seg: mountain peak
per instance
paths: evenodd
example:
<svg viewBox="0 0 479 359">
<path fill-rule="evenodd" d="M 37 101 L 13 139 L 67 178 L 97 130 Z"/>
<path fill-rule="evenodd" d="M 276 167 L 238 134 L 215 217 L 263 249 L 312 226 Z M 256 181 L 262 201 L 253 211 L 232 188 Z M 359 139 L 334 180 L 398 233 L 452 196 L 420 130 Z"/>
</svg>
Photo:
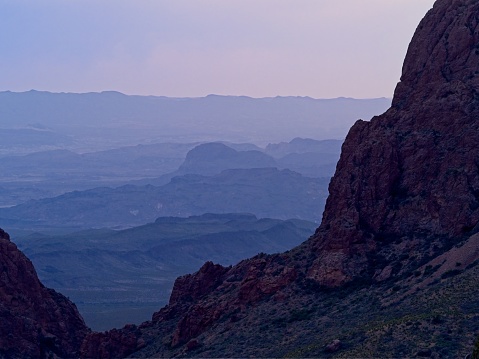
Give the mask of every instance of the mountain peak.
<svg viewBox="0 0 479 359">
<path fill-rule="evenodd" d="M 10 241 L 10 237 L 9 234 L 2 229 L 0 227 L 0 240 L 3 240 Z"/>
<path fill-rule="evenodd" d="M 473 95 L 479 84 L 479 39 L 478 20 L 479 3 L 474 0 L 438 0 L 419 25 L 409 46 L 403 67 L 401 80 L 396 89 L 393 101 L 393 107 L 402 108 L 412 105 L 415 101 L 433 98 L 440 98 L 445 101 L 454 94 Z"/>
<path fill-rule="evenodd" d="M 184 163 L 179 168 L 178 173 L 182 174 L 187 173 L 207 175 L 217 174 L 226 169 L 249 168 L 256 168 L 275 167 L 276 163 L 274 159 L 268 155 L 256 150 L 238 151 L 220 142 L 213 142 L 198 145 L 187 153 Z"/>
<path fill-rule="evenodd" d="M 382 268 L 377 268 L 377 263 L 391 262 L 399 253 L 389 247 L 392 241 L 408 242 L 410 247 L 409 255 L 420 261 L 473 233 L 479 222 L 479 178 L 478 174 L 479 140 L 479 104 L 476 92 L 479 66 L 479 57 L 475 49 L 479 41 L 478 20 L 479 2 L 467 0 L 440 0 L 421 22 L 411 43 L 404 65 L 402 80 L 398 85 L 391 109 L 368 122 L 358 121 L 351 129 L 345 141 L 335 176 L 330 183 L 330 193 L 323 216 L 323 220 L 314 240 L 318 257 L 310 271 L 310 277 L 325 285 L 336 286 L 357 278 L 370 278 L 381 272 Z M 390 275 L 399 274 L 411 265 L 411 261 L 403 261 L 400 269 Z"/>
<path fill-rule="evenodd" d="M 443 269 L 435 275 L 439 281 L 479 261 L 477 246 L 479 222 L 479 104 L 475 89 L 476 47 L 478 43 L 479 5 L 475 0 L 438 0 L 419 26 L 408 50 L 401 80 L 397 87 L 392 107 L 384 114 L 369 121 L 358 121 L 351 129 L 342 147 L 341 157 L 329 188 L 330 192 L 321 225 L 308 241 L 287 253 L 271 255 L 260 254 L 229 268 L 207 263 L 196 273 L 178 278 L 168 306 L 154 314 L 152 320 L 141 325 L 87 336 L 82 347 L 83 357 L 117 357 L 119 352 L 106 351 L 113 347 L 136 357 L 219 356 L 284 356 L 321 356 L 330 351 L 330 343 L 341 343 L 337 335 L 349 338 L 347 345 L 361 349 L 356 356 L 354 351 L 339 353 L 341 357 L 387 356 L 391 353 L 402 356 L 463 357 L 468 338 L 465 323 L 470 328 L 477 325 L 477 305 L 468 309 L 464 298 L 474 301 L 477 296 L 477 266 L 472 268 L 467 286 L 437 285 L 445 291 L 423 293 L 424 307 L 413 307 L 399 303 L 422 285 L 435 284 L 427 274 L 436 264 Z M 356 281 L 373 285 L 356 290 L 357 295 L 341 301 L 341 296 L 356 291 L 354 287 L 328 291 L 325 287 L 339 287 Z M 394 296 L 396 284 L 403 284 L 402 297 Z M 458 328 L 456 339 L 441 330 L 446 327 L 451 333 Z M 468 253 L 467 261 L 458 262 L 463 253 Z M 474 294 L 453 297 L 464 290 Z M 384 312 L 383 318 L 373 318 L 380 311 Z M 351 320 L 354 330 L 345 330 Z M 400 312 L 391 303 L 402 305 Z M 379 285 L 387 280 L 391 287 Z M 416 293 L 409 305 L 420 297 Z M 396 336 L 402 330 L 405 336 Z"/>
<path fill-rule="evenodd" d="M 479 229 L 479 104 L 476 100 L 474 87 L 475 79 L 470 72 L 474 69 L 475 46 L 479 43 L 475 29 L 479 4 L 471 0 L 438 0 L 433 10 L 428 13 L 416 31 L 405 61 L 403 75 L 396 91 L 392 107 L 384 114 L 369 121 L 358 121 L 351 129 L 342 147 L 341 157 L 329 188 L 330 193 L 321 225 L 307 242 L 287 253 L 273 256 L 259 255 L 230 268 L 208 264 L 195 274 L 178 279 L 170 304 L 154 315 L 150 330 L 170 338 L 153 351 L 143 350 L 144 356 L 161 353 L 171 356 L 201 347 L 200 337 L 214 347 L 227 327 L 230 332 L 241 327 L 235 323 L 249 323 L 259 312 L 254 309 L 263 303 L 262 309 L 273 307 L 272 313 L 289 303 L 298 303 L 303 292 L 326 293 L 325 287 L 339 287 L 352 282 L 372 284 L 412 277 L 445 254 L 452 266 L 463 265 L 455 260 L 453 247 L 467 243 Z M 234 349 L 237 353 L 248 353 L 252 343 L 242 337 L 243 345 L 238 340 Z M 271 330 L 260 339 L 254 338 L 256 342 L 270 339 Z M 277 342 L 286 345 L 283 334 Z M 300 338 L 315 336 L 309 331 Z M 254 354 L 261 353 L 260 348 L 255 348 Z M 193 300 L 187 303 L 182 298 L 189 298 Z"/>
</svg>

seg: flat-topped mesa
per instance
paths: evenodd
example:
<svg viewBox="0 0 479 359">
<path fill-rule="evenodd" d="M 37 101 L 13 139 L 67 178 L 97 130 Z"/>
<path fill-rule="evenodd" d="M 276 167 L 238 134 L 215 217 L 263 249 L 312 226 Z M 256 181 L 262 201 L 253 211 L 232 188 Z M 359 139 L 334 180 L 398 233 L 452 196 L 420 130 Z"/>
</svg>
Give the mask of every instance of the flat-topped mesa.
<svg viewBox="0 0 479 359">
<path fill-rule="evenodd" d="M 322 223 L 313 240 L 313 246 L 318 257 L 308 273 L 308 277 L 328 286 L 337 286 L 363 276 L 372 276 L 373 257 L 379 255 L 384 244 L 395 240 L 410 241 L 408 251 L 420 251 L 418 238 L 423 238 L 422 249 L 427 252 L 439 238 L 445 241 L 472 233 L 479 221 L 479 2 L 472 0 L 438 0 L 419 25 L 409 47 L 403 68 L 402 80 L 397 86 L 391 108 L 383 115 L 373 118 L 370 122 L 358 121 L 351 129 L 343 145 L 336 172 L 330 184 L 330 195 L 327 201 Z"/>
</svg>

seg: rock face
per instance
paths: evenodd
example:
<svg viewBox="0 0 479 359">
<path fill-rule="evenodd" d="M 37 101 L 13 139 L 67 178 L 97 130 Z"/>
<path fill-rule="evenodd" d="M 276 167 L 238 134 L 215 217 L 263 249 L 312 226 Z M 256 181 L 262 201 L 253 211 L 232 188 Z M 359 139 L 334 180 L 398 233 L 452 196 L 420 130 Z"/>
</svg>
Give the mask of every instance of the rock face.
<svg viewBox="0 0 479 359">
<path fill-rule="evenodd" d="M 185 353 L 201 346 L 198 336 L 216 326 L 228 327 L 248 314 L 260 301 L 283 303 L 298 297 L 301 290 L 312 288 L 338 287 L 351 282 L 381 283 L 389 279 L 406 275 L 444 253 L 479 230 L 479 3 L 475 0 L 439 0 L 419 25 L 407 53 L 400 82 L 397 86 L 391 108 L 385 113 L 367 122 L 359 120 L 351 129 L 343 145 L 341 157 L 329 188 L 330 193 L 321 225 L 309 240 L 289 253 L 272 256 L 260 255 L 228 269 L 208 263 L 196 274 L 178 279 L 168 306 L 154 315 L 153 322 L 144 325 L 142 330 L 164 334 L 163 345 L 152 351 L 141 351 L 138 355 Z"/>
<path fill-rule="evenodd" d="M 141 337 L 141 331 L 136 325 L 128 325 L 119 330 L 114 329 L 107 332 L 99 333 L 91 333 L 86 337 L 80 350 L 81 358 L 123 358 L 145 346 L 145 342 Z"/>
<path fill-rule="evenodd" d="M 317 298 L 346 284 L 361 283 L 373 284 L 369 289 L 358 287 L 365 293 L 391 279 L 428 282 L 418 277 L 440 265 L 436 280 L 467 269 L 479 261 L 476 245 L 479 228 L 479 64 L 479 3 L 475 0 L 438 0 L 419 26 L 410 45 L 391 108 L 384 114 L 367 122 L 359 120 L 351 129 L 343 145 L 341 157 L 330 185 L 330 193 L 321 225 L 310 239 L 290 252 L 274 255 L 260 255 L 228 268 L 207 262 L 197 273 L 179 278 L 175 284 L 169 305 L 154 314 L 151 322 L 87 336 L 82 345 L 82 356 L 109 358 L 132 354 L 136 357 L 156 357 L 191 356 L 208 341 L 206 355 L 216 353 L 217 337 L 231 331 L 241 332 L 232 341 L 223 340 L 223 348 L 240 356 L 258 355 L 259 351 L 250 351 L 252 346 L 268 342 L 288 346 L 288 340 L 295 340 L 295 331 L 286 329 L 273 340 L 269 334 L 285 323 L 293 323 L 304 320 L 318 307 Z M 343 350 L 342 341 L 333 337 L 322 346 L 321 355 Z M 333 317 L 345 307 L 329 313 L 325 304 L 324 311 L 317 315 L 317 326 L 334 323 Z M 262 338 L 253 338 L 237 328 L 252 329 L 251 325 L 266 325 L 253 331 Z M 280 320 L 267 326 L 268 318 L 256 318 L 267 313 L 278 316 Z M 371 303 L 368 297 L 361 305 L 376 307 L 383 305 L 379 302 Z M 457 260 L 461 253 L 470 254 L 466 262 Z M 306 332 L 309 338 L 323 334 Z M 333 304 L 339 300 L 333 295 L 329 299 Z M 271 347 L 262 352 L 268 354 L 274 353 Z M 48 332 L 61 337 L 51 327 Z M 388 289 L 391 293 L 401 287 Z M 418 332 L 419 324 L 411 330 Z"/>
<path fill-rule="evenodd" d="M 17 248 L 10 240 L 9 235 L 0 229 L 0 318 L 0 357 L 11 358 L 40 358 L 54 355 L 58 357 L 69 358 L 78 357 L 80 346 L 84 338 L 89 331 L 77 310 L 76 306 L 65 297 L 51 289 L 46 288 L 40 283 L 32 263 Z"/>
<path fill-rule="evenodd" d="M 189 343 L 190 339 L 194 338 L 213 325 L 222 318 L 228 317 L 230 321 L 234 322 L 245 308 L 267 297 L 274 295 L 280 290 L 288 286 L 298 277 L 295 269 L 283 267 L 284 260 L 281 255 L 259 255 L 252 259 L 244 261 L 233 267 L 227 268 L 208 262 L 196 274 L 180 277 L 175 283 L 171 297 L 169 306 L 154 315 L 152 320 L 157 323 L 176 317 L 180 319 L 173 332 L 170 344 L 173 347 Z"/>
<path fill-rule="evenodd" d="M 401 81 L 397 86 L 391 108 L 384 115 L 373 118 L 370 122 L 358 121 L 351 129 L 343 146 L 336 173 L 330 185 L 330 194 L 321 225 L 316 234 L 314 246 L 318 257 L 308 273 L 310 277 L 325 285 L 337 286 L 361 276 L 371 276 L 372 265 L 370 253 L 377 252 L 381 255 L 384 244 L 398 239 L 405 241 L 414 239 L 416 249 L 422 246 L 422 252 L 428 252 L 432 243 L 438 247 L 445 246 L 450 239 L 472 234 L 479 222 L 479 34 L 479 2 L 471 0 L 439 0 L 420 24 L 411 43 L 404 63 Z M 392 259 L 384 254 L 384 259 Z M 425 240 L 435 238 L 433 242 Z"/>
</svg>

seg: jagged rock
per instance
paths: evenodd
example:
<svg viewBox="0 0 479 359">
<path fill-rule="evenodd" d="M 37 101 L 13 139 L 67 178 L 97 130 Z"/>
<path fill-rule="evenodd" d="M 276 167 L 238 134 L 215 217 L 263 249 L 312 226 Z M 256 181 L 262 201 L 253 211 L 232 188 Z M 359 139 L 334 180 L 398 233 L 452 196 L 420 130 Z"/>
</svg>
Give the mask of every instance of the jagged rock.
<svg viewBox="0 0 479 359">
<path fill-rule="evenodd" d="M 414 238 L 416 247 L 425 246 L 424 238 L 436 238 L 428 243 L 441 248 L 448 239 L 470 234 L 479 222 L 479 178 L 478 174 L 479 142 L 479 65 L 479 3 L 471 0 L 439 0 L 419 25 L 411 43 L 404 64 L 401 80 L 396 89 L 391 109 L 368 122 L 358 121 L 351 129 L 343 146 L 336 173 L 330 184 L 330 196 L 327 201 L 322 223 L 314 240 L 315 252 L 319 255 L 309 272 L 309 277 L 327 286 L 338 286 L 359 277 L 371 277 L 371 253 L 380 252 L 383 246 L 395 239 Z"/>
<path fill-rule="evenodd" d="M 232 322 L 237 320 L 238 316 L 247 306 L 273 295 L 293 282 L 298 277 L 295 269 L 284 266 L 282 257 L 278 255 L 274 256 L 260 255 L 251 259 L 243 261 L 233 268 L 227 268 L 208 262 L 195 274 L 178 278 L 174 286 L 168 310 L 157 312 L 152 319 L 157 322 L 171 318 L 172 312 L 181 317 L 172 336 L 171 346 L 175 347 L 186 343 L 204 331 L 212 325 L 221 317 L 230 316 Z M 214 292 L 214 297 L 207 298 Z M 189 291 L 185 288 L 195 288 Z"/>
<path fill-rule="evenodd" d="M 329 353 L 333 353 L 338 351 L 341 347 L 341 341 L 337 339 L 335 339 L 329 344 L 325 347 L 325 351 Z"/>
<path fill-rule="evenodd" d="M 195 339 L 191 339 L 186 345 L 186 350 L 187 352 L 192 351 L 199 348 L 202 345 Z"/>
<path fill-rule="evenodd" d="M 194 275 L 180 278 L 176 284 L 168 307 L 155 314 L 152 325 L 172 325 L 172 335 L 166 346 L 173 348 L 184 345 L 227 318 L 233 323 L 248 315 L 248 309 L 265 300 L 289 300 L 304 287 L 338 287 L 352 281 L 385 281 L 414 268 L 414 263 L 423 263 L 447 251 L 455 244 L 474 234 L 479 228 L 479 96 L 477 92 L 479 77 L 479 16 L 479 3 L 472 0 L 439 0 L 420 24 L 409 47 L 400 82 L 397 87 L 391 109 L 368 122 L 359 120 L 351 129 L 343 145 L 341 157 L 329 188 L 330 193 L 320 226 L 312 238 L 288 254 L 272 256 L 258 256 L 228 269 L 208 264 Z"/>
<path fill-rule="evenodd" d="M 81 358 L 123 358 L 145 346 L 145 342 L 141 337 L 141 329 L 134 325 L 128 325 L 121 329 L 114 329 L 107 332 L 99 333 L 90 333 L 85 339 L 81 348 Z"/>
<path fill-rule="evenodd" d="M 78 357 L 81 343 L 89 331 L 77 310 L 76 306 L 65 297 L 51 289 L 44 287 L 38 278 L 32 263 L 23 254 L 10 239 L 7 233 L 0 229 L 0 357 L 13 358 L 38 358 L 50 355 L 66 358 Z"/>
<path fill-rule="evenodd" d="M 0 239 L 1 239 L 5 240 L 10 241 L 10 237 L 8 233 L 7 233 L 2 229 L 0 227 Z"/>
<path fill-rule="evenodd" d="M 336 173 L 330 184 L 330 193 L 321 225 L 311 239 L 288 253 L 276 255 L 260 255 L 228 268 L 207 262 L 197 273 L 179 278 L 175 284 L 169 305 L 153 315 L 152 321 L 137 327 L 131 326 L 105 333 L 95 333 L 87 336 L 82 347 L 82 356 L 112 358 L 130 354 L 144 346 L 137 354 L 141 357 L 183 355 L 190 350 L 214 350 L 214 334 L 219 335 L 232 328 L 249 328 L 254 314 L 278 311 L 283 324 L 292 321 L 291 308 L 301 302 L 301 291 L 313 291 L 315 295 L 353 281 L 386 282 L 403 273 L 410 274 L 424 264 L 440 261 L 445 273 L 457 263 L 456 256 L 471 252 L 477 240 L 474 235 L 479 229 L 479 99 L 477 92 L 479 81 L 479 3 L 475 0 L 438 0 L 419 26 L 408 50 L 401 79 L 395 92 L 392 106 L 386 113 L 367 122 L 359 121 L 352 127 L 343 146 Z M 319 350 L 334 352 L 342 346 L 335 341 L 325 347 L 323 342 Z M 56 334 L 50 330 L 43 337 L 45 342 L 54 343 Z M 328 323 L 334 313 L 324 313 L 318 320 Z M 277 333 L 283 341 L 275 339 L 272 343 L 285 343 L 289 338 Z M 475 250 L 467 261 L 473 263 L 478 256 Z M 299 320 L 309 313 L 305 306 Z M 248 348 L 251 342 L 243 341 L 242 349 Z M 287 327 L 284 333 L 294 335 Z M 250 338 L 255 345 L 259 339 Z"/>
<path fill-rule="evenodd" d="M 191 302 L 197 301 L 214 290 L 219 285 L 223 282 L 224 276 L 231 267 L 227 268 L 220 265 L 216 265 L 211 262 L 206 262 L 196 274 L 192 275 L 187 275 L 180 277 L 175 281 L 171 296 L 170 297 L 170 303 Z"/>
</svg>

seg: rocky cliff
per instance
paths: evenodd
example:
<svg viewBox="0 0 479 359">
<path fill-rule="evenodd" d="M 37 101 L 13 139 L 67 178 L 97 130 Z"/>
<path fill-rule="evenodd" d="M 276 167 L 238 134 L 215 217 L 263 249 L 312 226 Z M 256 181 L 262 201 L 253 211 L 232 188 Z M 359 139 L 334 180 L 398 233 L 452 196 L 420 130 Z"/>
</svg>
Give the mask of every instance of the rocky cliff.
<svg viewBox="0 0 479 359">
<path fill-rule="evenodd" d="M 479 3 L 474 0 L 438 0 L 419 25 L 408 49 L 400 82 L 397 86 L 391 108 L 387 112 L 368 121 L 359 120 L 351 129 L 342 148 L 342 153 L 329 189 L 330 193 L 321 226 L 306 243 L 290 252 L 275 256 L 259 256 L 243 262 L 232 268 L 221 268 L 201 287 L 209 267 L 203 267 L 197 274 L 177 280 L 169 306 L 155 315 L 152 327 L 172 326 L 172 333 L 164 339 L 165 347 L 157 352 L 185 353 L 199 345 L 197 337 L 208 338 L 208 331 L 214 331 L 219 337 L 218 327 L 231 328 L 237 320 L 251 317 L 252 308 L 267 301 L 274 307 L 281 307 L 285 301 L 295 302 L 306 290 L 323 290 L 351 285 L 369 285 L 416 275 L 420 277 L 426 263 L 448 252 L 455 245 L 459 246 L 479 229 L 479 94 Z M 458 268 L 464 269 L 464 265 L 457 261 Z"/>
<path fill-rule="evenodd" d="M 479 220 L 479 130 L 479 3 L 471 0 L 439 0 L 419 25 L 410 45 L 404 64 L 401 81 L 397 86 L 391 107 L 384 115 L 373 118 L 370 122 L 358 121 L 351 129 L 343 146 L 336 173 L 329 187 L 330 194 L 321 225 L 316 234 L 314 246 L 318 257 L 310 271 L 310 277 L 326 285 L 340 285 L 360 276 L 380 275 L 380 269 L 370 258 L 370 253 L 376 253 L 376 263 L 394 260 L 395 250 L 383 250 L 385 244 L 398 240 L 409 243 L 409 252 L 419 261 L 442 250 L 453 242 L 476 231 Z"/>
<path fill-rule="evenodd" d="M 479 86 L 479 3 L 475 0 L 438 0 L 419 25 L 407 53 L 400 82 L 395 91 L 392 107 L 384 114 L 369 121 L 359 121 L 353 126 L 344 142 L 321 225 L 308 241 L 289 252 L 275 255 L 259 255 L 228 268 L 207 262 L 197 273 L 179 278 L 175 283 L 169 305 L 154 314 L 150 322 L 104 333 L 92 333 L 82 343 L 82 356 L 107 358 L 131 355 L 135 357 L 345 357 L 463 357 L 472 346 L 479 319 L 477 276 L 479 272 L 479 225 Z"/>
<path fill-rule="evenodd" d="M 77 310 L 76 306 L 65 297 L 51 289 L 46 288 L 40 283 L 32 263 L 17 248 L 10 240 L 9 235 L 0 229 L 0 314 L 0 358 L 45 358 L 53 356 L 65 358 L 79 357 L 81 343 L 89 331 Z"/>
</svg>

